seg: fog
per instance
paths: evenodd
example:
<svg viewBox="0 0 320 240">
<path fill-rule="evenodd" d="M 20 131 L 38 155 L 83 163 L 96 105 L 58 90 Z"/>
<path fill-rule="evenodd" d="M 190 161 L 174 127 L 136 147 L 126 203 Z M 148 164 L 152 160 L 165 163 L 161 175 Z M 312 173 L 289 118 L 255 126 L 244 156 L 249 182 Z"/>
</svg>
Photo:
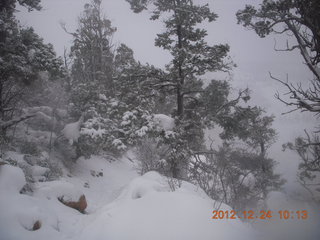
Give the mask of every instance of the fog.
<svg viewBox="0 0 320 240">
<path fill-rule="evenodd" d="M 298 51 L 292 52 L 275 51 L 274 48 L 285 47 L 286 41 L 292 42 L 294 40 L 289 36 L 276 36 L 272 35 L 263 39 L 259 38 L 253 31 L 249 31 L 237 24 L 235 14 L 237 10 L 241 9 L 247 4 L 256 4 L 260 1 L 248 0 L 201 0 L 202 3 L 208 2 L 212 10 L 219 15 L 218 21 L 204 25 L 208 32 L 207 40 L 209 44 L 228 43 L 231 49 L 230 55 L 237 67 L 233 69 L 231 75 L 218 73 L 205 76 L 208 80 L 212 78 L 221 79 L 230 79 L 235 92 L 248 86 L 252 91 L 251 105 L 258 105 L 264 108 L 268 114 L 275 114 L 274 128 L 278 131 L 278 139 L 268 152 L 270 156 L 279 162 L 277 169 L 288 181 L 285 187 L 288 191 L 294 191 L 299 185 L 296 181 L 296 172 L 299 159 L 294 153 L 282 151 L 282 144 L 292 140 L 296 137 L 303 134 L 304 129 L 311 131 L 315 125 L 316 117 L 311 114 L 296 112 L 288 114 L 281 114 L 292 110 L 274 98 L 274 94 L 278 91 L 282 95 L 286 90 L 277 82 L 270 79 L 269 73 L 283 80 L 287 78 L 292 82 L 301 82 L 305 84 L 313 77 L 303 63 L 303 60 Z M 117 27 L 117 31 L 114 37 L 114 44 L 124 43 L 134 50 L 135 57 L 143 63 L 147 62 L 161 68 L 170 61 L 170 55 L 161 49 L 154 46 L 154 41 L 156 34 L 162 31 L 163 27 L 160 21 L 149 21 L 150 13 L 146 12 L 135 14 L 131 11 L 127 2 L 123 0 L 103 0 L 103 6 L 105 14 L 112 22 L 113 26 Z M 59 56 L 63 54 L 64 48 L 68 49 L 71 44 L 71 36 L 62 29 L 59 23 L 64 23 L 69 32 L 74 31 L 77 25 L 77 18 L 82 10 L 86 0 L 42 0 L 43 10 L 29 13 L 24 8 L 19 8 L 18 16 L 22 25 L 34 27 L 35 31 L 48 43 L 52 43 Z"/>
</svg>

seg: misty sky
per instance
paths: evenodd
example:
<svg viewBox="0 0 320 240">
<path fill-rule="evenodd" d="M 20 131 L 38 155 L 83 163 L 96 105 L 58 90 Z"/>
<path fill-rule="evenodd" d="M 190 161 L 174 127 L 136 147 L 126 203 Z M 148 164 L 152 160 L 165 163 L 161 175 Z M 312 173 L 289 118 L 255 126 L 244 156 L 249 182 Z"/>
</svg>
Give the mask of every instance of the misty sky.
<svg viewBox="0 0 320 240">
<path fill-rule="evenodd" d="M 245 4 L 257 4 L 261 0 L 199 0 L 194 2 L 208 3 L 212 10 L 220 16 L 216 22 L 204 25 L 208 32 L 207 42 L 211 44 L 222 43 L 228 43 L 231 48 L 230 55 L 237 66 L 233 71 L 231 76 L 217 73 L 206 76 L 218 79 L 231 79 L 231 84 L 236 91 L 248 87 L 252 90 L 252 99 L 250 105 L 260 105 L 270 114 L 274 114 L 276 118 L 274 125 L 279 134 L 277 143 L 270 150 L 270 156 L 279 161 L 278 171 L 284 174 L 286 178 L 290 180 L 287 187 L 291 186 L 295 177 L 298 159 L 296 155 L 288 152 L 284 153 L 281 150 L 281 145 L 303 134 L 304 129 L 312 129 L 317 119 L 313 115 L 299 112 L 284 115 L 280 114 L 290 110 L 274 98 L 275 92 L 285 93 L 285 89 L 278 83 L 270 79 L 269 72 L 285 81 L 287 73 L 290 81 L 307 83 L 312 76 L 304 64 L 299 52 L 278 52 L 274 51 L 275 40 L 278 48 L 284 47 L 287 39 L 291 41 L 289 36 L 276 37 L 270 36 L 264 39 L 259 38 L 253 31 L 249 31 L 237 24 L 235 14 L 237 10 L 244 8 Z M 124 43 L 134 50 L 136 58 L 143 63 L 147 62 L 156 66 L 161 67 L 170 61 L 170 55 L 161 49 L 154 46 L 155 35 L 163 30 L 162 22 L 149 20 L 150 13 L 146 12 L 135 14 L 130 10 L 129 5 L 125 0 L 103 0 L 103 7 L 105 14 L 112 22 L 113 26 L 117 27 L 117 31 L 114 37 L 115 44 Z M 90 0 L 42 0 L 43 10 L 39 12 L 35 11 L 30 13 L 20 7 L 18 15 L 22 25 L 33 26 L 37 33 L 44 38 L 45 42 L 53 44 L 58 55 L 62 55 L 64 47 L 69 48 L 71 44 L 71 36 L 64 32 L 59 23 L 63 21 L 70 32 L 74 31 L 77 25 L 77 18 L 83 9 L 83 5 Z"/>
</svg>

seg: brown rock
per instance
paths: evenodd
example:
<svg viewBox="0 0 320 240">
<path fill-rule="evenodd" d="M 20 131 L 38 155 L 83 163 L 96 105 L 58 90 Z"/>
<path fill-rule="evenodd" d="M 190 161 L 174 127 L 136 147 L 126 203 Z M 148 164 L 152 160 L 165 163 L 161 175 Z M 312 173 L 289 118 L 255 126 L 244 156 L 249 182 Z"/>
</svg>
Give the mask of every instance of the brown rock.
<svg viewBox="0 0 320 240">
<path fill-rule="evenodd" d="M 34 224 L 32 230 L 35 231 L 41 228 L 41 223 L 38 219 Z"/>
<path fill-rule="evenodd" d="M 59 201 L 65 205 L 72 208 L 77 210 L 82 213 L 84 213 L 85 208 L 86 210 L 87 204 L 86 200 L 85 195 L 81 195 L 78 201 L 77 202 L 69 201 L 65 201 L 63 198 L 63 197 L 58 198 Z"/>
</svg>

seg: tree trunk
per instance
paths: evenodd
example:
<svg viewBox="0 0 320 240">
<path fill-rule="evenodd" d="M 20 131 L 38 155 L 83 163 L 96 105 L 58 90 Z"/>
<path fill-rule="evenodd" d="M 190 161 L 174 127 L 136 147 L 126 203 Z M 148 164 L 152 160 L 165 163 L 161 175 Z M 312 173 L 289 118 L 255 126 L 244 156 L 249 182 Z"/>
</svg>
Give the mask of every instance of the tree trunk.
<svg viewBox="0 0 320 240">
<path fill-rule="evenodd" d="M 184 99 L 182 94 L 181 91 L 180 87 L 178 87 L 177 90 L 177 114 L 179 119 L 182 119 L 184 114 L 184 101 L 183 101 Z"/>
<path fill-rule="evenodd" d="M 182 68 L 182 64 L 183 60 L 181 56 L 179 56 L 178 63 L 178 75 L 177 94 L 177 114 L 179 119 L 182 119 L 184 114 L 184 97 L 182 92 L 182 88 L 184 85 L 184 77 Z M 182 43 L 182 38 L 181 25 L 178 25 L 177 28 L 178 46 L 179 50 L 183 48 Z"/>
<path fill-rule="evenodd" d="M 4 121 L 4 116 L 3 101 L 3 86 L 2 79 L 0 79 L 0 120 Z"/>
</svg>

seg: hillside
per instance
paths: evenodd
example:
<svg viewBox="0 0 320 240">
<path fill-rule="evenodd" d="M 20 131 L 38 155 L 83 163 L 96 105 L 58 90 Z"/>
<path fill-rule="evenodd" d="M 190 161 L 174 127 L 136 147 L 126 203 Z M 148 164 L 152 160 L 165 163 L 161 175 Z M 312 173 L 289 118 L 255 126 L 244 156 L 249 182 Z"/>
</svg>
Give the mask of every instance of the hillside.
<svg viewBox="0 0 320 240">
<path fill-rule="evenodd" d="M 249 226 L 238 220 L 212 220 L 212 210 L 219 204 L 212 200 L 199 188 L 187 182 L 183 182 L 180 188 L 173 191 L 167 179 L 155 172 L 149 172 L 142 176 L 138 176 L 131 161 L 125 158 L 111 163 L 102 157 L 95 156 L 89 159 L 80 159 L 72 172 L 65 175 L 58 180 L 47 182 L 36 182 L 33 194 L 28 195 L 18 193 L 25 183 L 25 176 L 20 168 L 4 164 L 0 168 L 0 210 L 1 214 L 0 221 L 1 240 L 12 240 L 23 239 L 27 240 L 44 239 L 50 240 L 65 239 L 84 239 L 142 240 L 153 239 L 157 240 L 170 239 L 194 239 L 199 238 L 205 240 L 215 237 L 222 239 L 249 239 L 253 232 Z M 88 206 L 83 214 L 62 204 L 58 199 L 62 195 L 66 199 L 76 201 L 83 193 L 86 197 Z M 39 230 L 31 231 L 36 221 L 40 221 L 41 225 Z M 221 204 L 220 210 L 231 210 L 227 205 Z M 11 153 L 11 158 L 19 159 L 19 155 Z M 23 161 L 21 157 L 19 161 Z"/>
</svg>

